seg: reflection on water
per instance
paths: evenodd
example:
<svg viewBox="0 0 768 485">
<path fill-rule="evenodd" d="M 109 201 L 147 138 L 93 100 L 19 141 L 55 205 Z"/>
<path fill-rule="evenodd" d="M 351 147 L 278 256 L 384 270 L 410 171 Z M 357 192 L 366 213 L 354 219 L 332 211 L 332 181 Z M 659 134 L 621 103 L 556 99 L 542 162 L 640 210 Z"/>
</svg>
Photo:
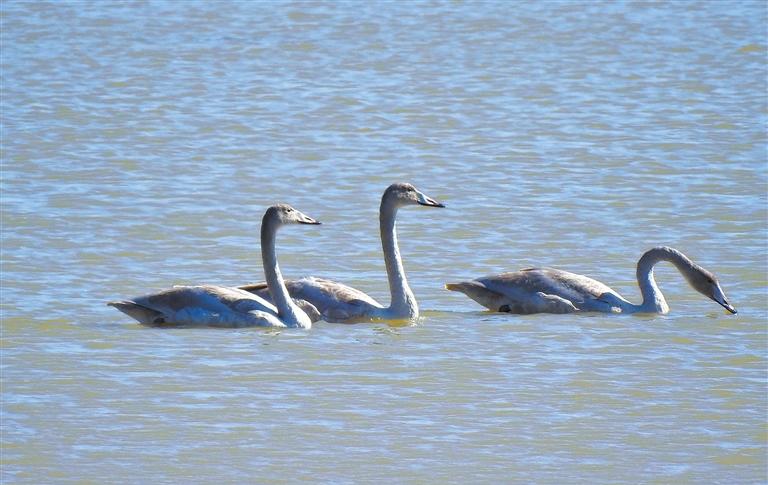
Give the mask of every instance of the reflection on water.
<svg viewBox="0 0 768 485">
<path fill-rule="evenodd" d="M 644 5 L 619 3 L 357 4 L 153 2 L 100 4 L 5 2 L 2 7 L 2 412 L 2 483 L 84 481 L 262 481 L 381 482 L 396 476 L 402 482 L 683 482 L 761 483 L 766 480 L 766 176 L 766 6 L 759 2 Z M 319 231 L 281 233 L 278 246 L 284 274 L 330 276 L 389 301 L 378 237 L 377 208 L 382 189 L 397 180 L 410 181 L 449 207 L 442 212 L 403 208 L 397 222 L 406 269 L 424 314 L 416 326 L 319 324 L 310 331 L 146 329 L 103 303 L 176 284 L 205 282 L 235 285 L 262 279 L 257 228 L 265 206 L 287 202 L 325 222 Z M 534 265 L 554 266 L 595 277 L 636 301 L 635 263 L 644 250 L 659 243 L 677 247 L 717 274 L 740 315 L 730 316 L 689 288 L 672 266 L 660 265 L 655 273 L 671 307 L 669 316 L 514 316 L 485 313 L 472 301 L 442 289 L 445 282 Z"/>
</svg>

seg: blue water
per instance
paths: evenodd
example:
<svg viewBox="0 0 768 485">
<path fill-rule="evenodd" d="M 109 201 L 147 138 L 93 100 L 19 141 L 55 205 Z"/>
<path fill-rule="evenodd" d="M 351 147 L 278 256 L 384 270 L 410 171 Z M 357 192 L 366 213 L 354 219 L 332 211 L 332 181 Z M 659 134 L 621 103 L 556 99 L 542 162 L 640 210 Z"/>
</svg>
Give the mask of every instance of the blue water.
<svg viewBox="0 0 768 485">
<path fill-rule="evenodd" d="M 767 343 L 768 301 L 767 8 L 764 2 L 672 2 L 654 5 L 625 2 L 134 2 L 5 2 L 0 6 L 2 187 L 2 483 L 137 482 L 532 483 L 765 483 L 766 477 Z M 405 208 L 397 224 L 406 270 L 424 315 L 414 326 L 317 324 L 311 331 L 148 330 L 104 302 L 188 283 L 240 284 L 261 280 L 258 223 L 267 205 L 283 201 L 324 222 L 320 228 L 284 230 L 277 238 L 281 267 L 288 277 L 312 274 L 342 280 L 385 302 L 389 299 L 377 230 L 378 203 L 384 187 L 405 180 L 447 205 L 447 209 Z M 740 314 L 732 316 L 688 287 L 671 265 L 659 265 L 655 272 L 672 311 L 666 316 L 558 315 L 519 316 L 490 314 L 443 283 L 536 265 L 552 266 L 596 277 L 636 302 L 635 263 L 645 249 L 662 244 L 676 247 L 716 274 Z"/>
</svg>

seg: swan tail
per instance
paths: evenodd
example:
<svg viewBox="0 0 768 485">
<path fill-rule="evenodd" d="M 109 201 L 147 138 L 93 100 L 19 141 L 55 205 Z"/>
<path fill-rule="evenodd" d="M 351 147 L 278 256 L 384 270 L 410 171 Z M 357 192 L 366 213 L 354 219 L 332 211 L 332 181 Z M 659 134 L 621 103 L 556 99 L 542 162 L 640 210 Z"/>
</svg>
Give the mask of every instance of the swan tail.
<svg viewBox="0 0 768 485">
<path fill-rule="evenodd" d="M 444 284 L 447 290 L 459 292 L 464 294 L 479 304 L 492 311 L 508 311 L 501 308 L 508 302 L 506 297 L 489 289 L 479 282 L 475 281 L 468 281 L 470 282 L 450 283 Z"/>
<path fill-rule="evenodd" d="M 444 286 L 446 290 L 460 292 L 465 294 L 470 295 L 470 293 L 474 293 L 480 289 L 485 290 L 485 287 L 475 282 L 462 282 L 458 283 L 446 283 Z"/>
<path fill-rule="evenodd" d="M 262 282 L 258 283 L 250 284 L 239 286 L 236 288 L 264 297 L 264 293 L 268 294 L 268 286 L 266 282 Z"/>
<path fill-rule="evenodd" d="M 446 283 L 444 286 L 446 290 L 453 291 L 461 291 L 460 288 L 461 283 Z"/>
<path fill-rule="evenodd" d="M 157 325 L 165 323 L 164 315 L 160 312 L 143 306 L 131 301 L 122 300 L 120 301 L 116 301 L 108 302 L 107 305 L 112 306 L 143 324 L 148 325 Z"/>
</svg>

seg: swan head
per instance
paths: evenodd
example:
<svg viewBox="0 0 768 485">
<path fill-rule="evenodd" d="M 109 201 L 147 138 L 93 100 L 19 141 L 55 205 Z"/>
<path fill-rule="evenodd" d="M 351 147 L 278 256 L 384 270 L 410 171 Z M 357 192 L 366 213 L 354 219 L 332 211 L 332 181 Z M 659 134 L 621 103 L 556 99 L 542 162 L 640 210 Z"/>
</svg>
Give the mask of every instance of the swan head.
<svg viewBox="0 0 768 485">
<path fill-rule="evenodd" d="M 445 205 L 430 197 L 420 191 L 414 186 L 408 183 L 394 183 L 387 188 L 383 196 L 382 200 L 390 200 L 396 203 L 397 206 L 414 205 L 421 205 L 431 207 L 438 207 L 443 208 Z"/>
<path fill-rule="evenodd" d="M 322 223 L 306 215 L 287 204 L 277 204 L 268 208 L 264 216 L 264 221 L 270 221 L 279 225 L 296 224 L 307 224 L 318 225 Z"/>
<path fill-rule="evenodd" d="M 695 290 L 719 304 L 732 314 L 736 314 L 737 310 L 729 303 L 715 275 L 702 267 L 694 263 L 689 270 L 684 272 L 684 276 L 688 282 Z"/>
</svg>

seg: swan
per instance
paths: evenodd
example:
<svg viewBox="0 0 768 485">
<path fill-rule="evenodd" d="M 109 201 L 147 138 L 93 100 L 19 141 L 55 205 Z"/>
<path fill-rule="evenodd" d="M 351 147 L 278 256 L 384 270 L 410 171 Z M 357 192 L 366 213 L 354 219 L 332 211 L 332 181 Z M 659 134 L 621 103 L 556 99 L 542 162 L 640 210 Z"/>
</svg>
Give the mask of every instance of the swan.
<svg viewBox="0 0 768 485">
<path fill-rule="evenodd" d="M 278 265 L 275 244 L 276 231 L 282 226 L 289 224 L 309 224 L 316 225 L 320 223 L 288 205 L 278 204 L 268 208 L 263 217 L 261 228 L 262 259 L 268 290 L 275 304 L 244 290 L 211 285 L 189 286 L 180 286 L 129 300 L 115 301 L 107 303 L 147 326 L 177 326 L 241 327 L 254 326 L 311 328 L 313 320 L 319 319 L 319 311 L 306 302 L 295 302 L 290 298 Z"/>
<path fill-rule="evenodd" d="M 718 303 L 731 313 L 736 314 L 737 310 L 729 303 L 714 274 L 696 264 L 681 252 L 671 247 L 659 246 L 646 251 L 638 261 L 636 274 L 643 300 L 639 305 L 631 303 L 604 284 L 585 276 L 551 268 L 531 268 L 476 279 L 472 281 L 446 284 L 446 289 L 463 293 L 480 304 L 493 311 L 521 314 L 544 313 L 598 312 L 615 313 L 654 313 L 667 314 L 669 307 L 653 276 L 653 266 L 660 261 L 667 261 L 673 264 L 695 290 Z"/>
<path fill-rule="evenodd" d="M 340 323 L 352 323 L 379 320 L 412 320 L 418 317 L 419 311 L 416 299 L 408 284 L 398 246 L 396 231 L 396 216 L 399 208 L 409 205 L 417 205 L 443 208 L 443 204 L 427 196 L 408 183 L 396 183 L 389 186 L 383 194 L 380 207 L 380 233 L 391 298 L 391 303 L 387 308 L 365 293 L 349 286 L 323 278 L 309 277 L 287 281 L 286 286 L 292 297 L 305 300 L 316 307 L 325 321 Z M 265 282 L 238 287 L 268 299 Z"/>
</svg>

